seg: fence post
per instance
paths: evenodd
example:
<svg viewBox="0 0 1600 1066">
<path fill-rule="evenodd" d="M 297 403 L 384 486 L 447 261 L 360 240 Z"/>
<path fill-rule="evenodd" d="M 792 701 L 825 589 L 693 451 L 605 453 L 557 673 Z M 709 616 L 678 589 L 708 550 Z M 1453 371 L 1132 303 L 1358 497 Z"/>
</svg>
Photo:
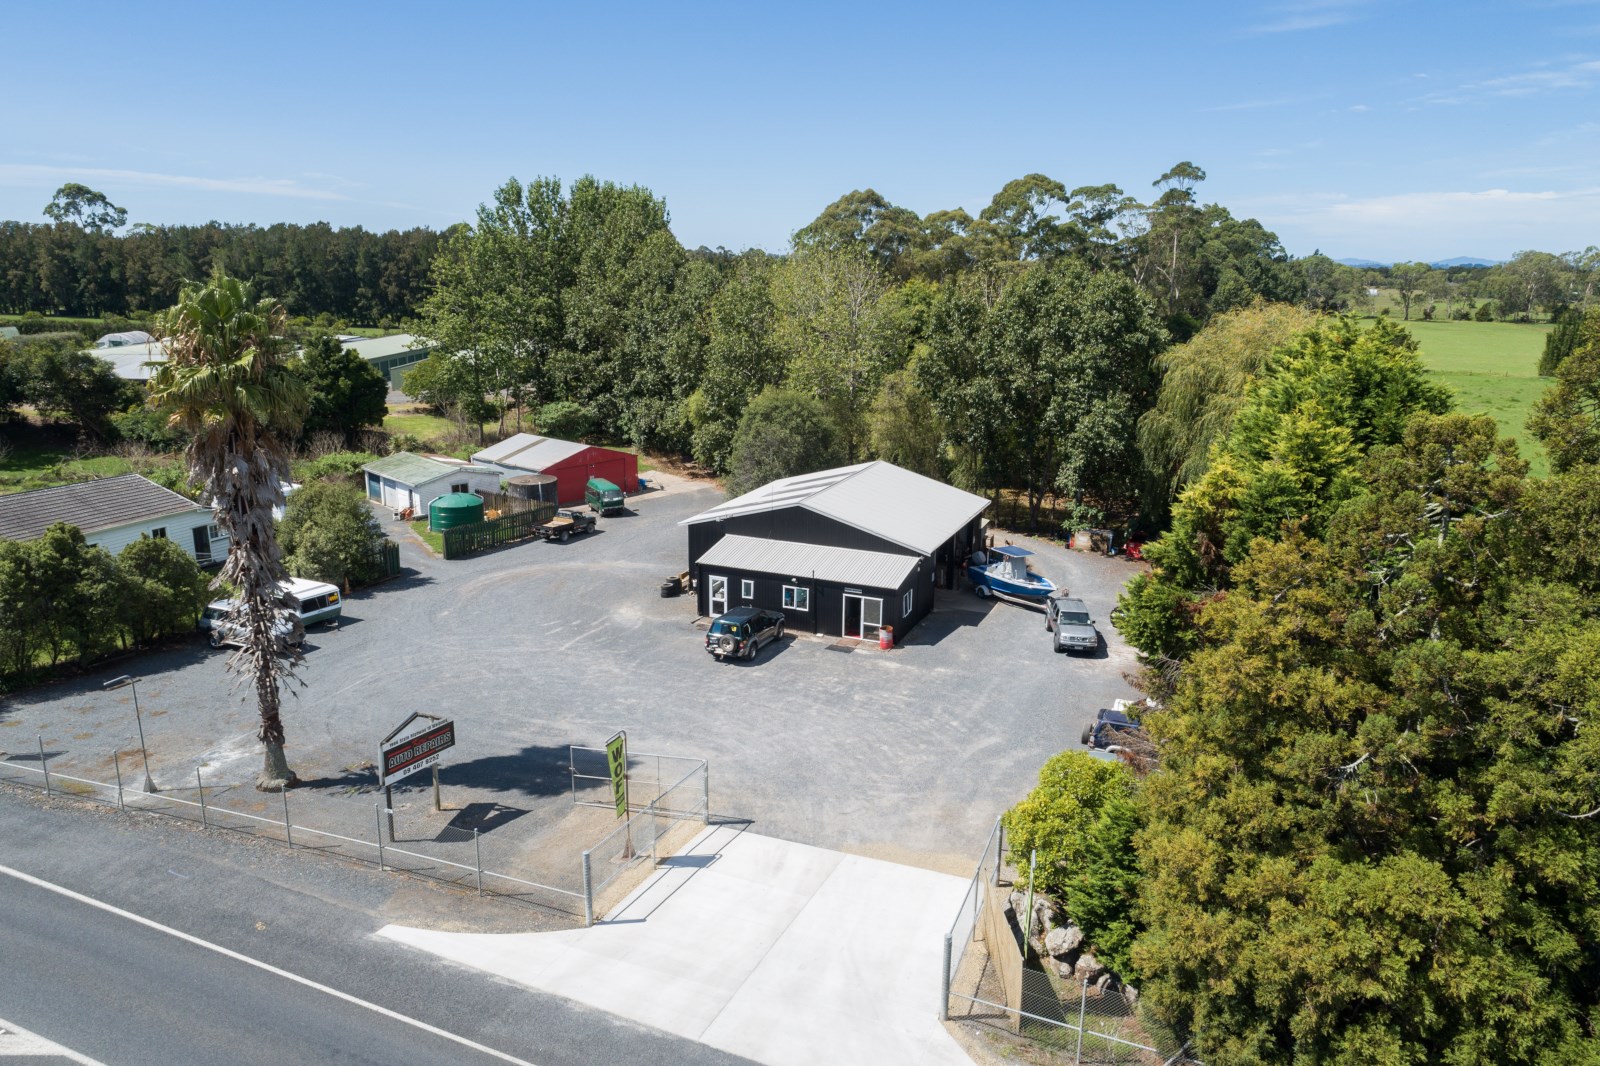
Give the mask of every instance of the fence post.
<svg viewBox="0 0 1600 1066">
<path fill-rule="evenodd" d="M 1077 1044 L 1074 1061 L 1075 1063 L 1081 1063 L 1081 1054 L 1082 1050 L 1086 1015 L 1086 999 L 1088 983 L 1086 979 L 1082 983 L 1080 999 L 1080 1018 L 1078 1027 Z"/>
<path fill-rule="evenodd" d="M 292 834 L 290 818 L 287 786 L 285 786 L 281 793 L 283 801 L 285 830 L 286 834 L 286 843 L 292 850 Z"/>
<path fill-rule="evenodd" d="M 377 842 L 379 867 L 382 872 L 385 868 L 383 853 L 382 814 L 382 803 L 375 803 L 376 838 Z"/>
<path fill-rule="evenodd" d="M 708 761 L 703 761 L 703 824 L 709 826 L 710 822 L 709 797 L 709 768 Z"/>
<path fill-rule="evenodd" d="M 42 735 L 38 735 L 38 741 L 39 757 L 43 771 L 47 797 L 51 795 L 51 785 L 48 765 L 42 740 Z"/>
<path fill-rule="evenodd" d="M 944 935 L 943 952 L 943 965 L 941 987 L 941 998 L 939 1006 L 939 1020 L 947 1021 L 949 1017 L 949 1004 L 951 981 L 952 947 L 952 935 L 948 932 Z"/>
<path fill-rule="evenodd" d="M 202 822 L 203 828 L 209 828 L 207 810 L 205 800 L 202 776 L 200 767 L 196 766 L 196 772 L 197 786 L 199 793 L 199 799 L 202 816 Z"/>
<path fill-rule="evenodd" d="M 114 749 L 113 754 L 114 766 L 116 771 L 117 787 L 117 794 L 119 809 L 125 811 L 124 796 L 122 778 L 120 772 L 120 766 L 119 753 Z"/>
<path fill-rule="evenodd" d="M 591 863 L 591 852 L 587 850 L 582 853 L 582 871 L 585 913 L 585 927 L 592 927 L 594 920 L 594 914 Z"/>
<path fill-rule="evenodd" d="M 474 832 L 475 857 L 477 873 L 477 894 L 481 897 L 483 893 L 482 884 L 482 873 L 481 846 L 480 842 L 479 829 L 475 827 Z"/>
<path fill-rule="evenodd" d="M 997 818 L 997 829 L 996 836 L 997 840 L 993 878 L 993 885 L 998 886 L 1000 882 L 1000 871 L 1003 860 L 1004 846 L 1004 828 L 1002 819 Z"/>
</svg>

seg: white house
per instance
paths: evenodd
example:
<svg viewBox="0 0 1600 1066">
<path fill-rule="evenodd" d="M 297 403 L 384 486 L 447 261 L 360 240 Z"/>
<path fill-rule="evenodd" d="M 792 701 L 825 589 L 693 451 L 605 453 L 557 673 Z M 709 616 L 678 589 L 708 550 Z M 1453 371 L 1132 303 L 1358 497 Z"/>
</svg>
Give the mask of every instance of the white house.
<svg viewBox="0 0 1600 1066">
<path fill-rule="evenodd" d="M 228 540 L 213 523 L 212 510 L 134 473 L 0 496 L 0 538 L 23 541 L 39 538 L 54 523 L 65 522 L 81 529 L 88 544 L 100 546 L 115 554 L 144 535 L 172 540 L 203 565 L 221 562 L 226 556 Z"/>
<path fill-rule="evenodd" d="M 369 498 L 395 510 L 411 509 L 419 516 L 426 515 L 429 505 L 438 497 L 452 492 L 477 493 L 500 491 L 501 475 L 497 470 L 422 456 L 407 452 L 400 452 L 365 465 L 367 494 Z"/>
</svg>

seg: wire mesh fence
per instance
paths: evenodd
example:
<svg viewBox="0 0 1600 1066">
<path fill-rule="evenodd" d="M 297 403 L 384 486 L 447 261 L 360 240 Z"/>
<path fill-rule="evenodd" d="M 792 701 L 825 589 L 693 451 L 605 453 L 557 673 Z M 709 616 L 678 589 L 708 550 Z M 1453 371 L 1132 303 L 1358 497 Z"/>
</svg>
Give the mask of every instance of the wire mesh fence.
<svg viewBox="0 0 1600 1066">
<path fill-rule="evenodd" d="M 109 781 L 51 766 L 62 753 L 46 751 L 41 739 L 36 751 L 0 756 L 0 781 L 40 792 L 91 801 L 122 810 L 183 819 L 214 831 L 230 832 L 353 861 L 531 905 L 587 921 L 604 910 L 605 900 L 595 899 L 624 872 L 658 856 L 669 835 L 675 848 L 685 827 L 702 825 L 708 817 L 708 775 L 705 760 L 641 754 L 630 759 L 630 776 L 637 774 L 638 809 L 591 848 L 572 850 L 537 865 L 538 879 L 515 871 L 526 864 L 526 854 L 510 839 L 455 825 L 425 840 L 397 839 L 393 810 L 374 802 L 361 830 L 351 828 L 363 821 L 350 804 L 341 807 L 340 831 L 309 823 L 305 801 L 292 793 L 234 795 L 236 787 L 208 780 L 197 766 L 192 787 L 165 782 L 159 792 L 148 787 L 140 752 L 115 752 L 106 760 Z M 575 806 L 606 807 L 580 798 L 575 776 L 573 791 Z"/>
<path fill-rule="evenodd" d="M 1201 1066 L 1189 1053 L 1187 1043 L 1141 1007 L 1134 989 L 1122 987 L 1096 963 L 1043 956 L 1033 947 L 1039 929 L 1026 898 L 1014 893 L 1016 876 L 1006 849 L 1002 825 L 997 819 L 944 944 L 940 1018 L 973 1024 L 1002 1042 L 1026 1043 L 1039 1061 L 1114 1066 Z"/>
<path fill-rule="evenodd" d="M 629 815 L 611 832 L 584 852 L 583 864 L 588 924 L 625 896 L 629 883 L 618 884 L 623 875 L 648 863 L 652 869 L 663 855 L 672 853 L 710 820 L 708 770 L 705 760 L 643 754 L 628 756 L 629 781 Z M 592 782 L 596 776 L 579 770 L 593 770 L 595 752 L 604 760 L 605 749 L 572 748 L 573 793 L 575 805 L 605 807 L 613 805 L 581 798 L 578 781 Z"/>
</svg>

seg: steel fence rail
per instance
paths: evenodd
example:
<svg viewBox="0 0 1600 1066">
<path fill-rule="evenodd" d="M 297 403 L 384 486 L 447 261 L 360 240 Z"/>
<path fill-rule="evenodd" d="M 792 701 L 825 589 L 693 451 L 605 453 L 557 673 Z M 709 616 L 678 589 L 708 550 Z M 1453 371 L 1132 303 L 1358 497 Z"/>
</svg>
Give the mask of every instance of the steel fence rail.
<svg viewBox="0 0 1600 1066">
<path fill-rule="evenodd" d="M 137 804 L 140 799 L 197 813 L 202 828 L 238 832 L 242 830 L 220 823 L 223 817 L 240 820 L 282 833 L 285 844 L 292 849 L 323 850 L 327 847 L 304 842 L 309 836 L 363 850 L 350 858 L 363 862 L 371 861 L 361 856 L 375 850 L 378 868 L 426 876 L 418 870 L 395 867 L 391 861 L 396 856 L 461 871 L 462 876 L 473 875 L 481 886 L 483 879 L 579 901 L 585 899 L 583 891 L 569 889 L 398 847 L 382 843 L 381 804 L 375 805 L 381 814 L 375 839 L 363 839 L 311 826 L 296 824 L 289 818 L 280 819 L 231 808 L 203 798 L 205 786 L 197 768 L 197 787 L 201 799 L 191 800 L 174 794 L 174 790 L 155 793 L 118 783 L 112 784 L 50 770 L 45 758 L 37 768 L 9 760 L 3 762 L 6 769 L 42 778 L 46 794 L 66 793 L 78 798 L 99 799 L 99 789 L 116 798 L 104 800 L 126 811 L 131 800 L 140 812 L 171 817 L 187 816 Z M 515 891 L 490 891 L 494 895 L 518 899 L 526 893 Z M 61 787 L 64 782 L 86 787 L 89 793 Z M 288 793 L 284 792 L 284 804 L 288 811 Z M 113 752 L 120 780 L 120 763 Z"/>
<path fill-rule="evenodd" d="M 1002 913 L 1001 891 L 1009 897 L 1013 881 L 1003 875 L 1007 864 L 1003 823 L 997 819 L 948 931 L 944 935 L 939 1018 L 990 1026 L 1014 1039 L 1069 1055 L 1074 1063 L 1159 1066 L 1200 1065 L 1188 1052 L 1188 1043 L 1136 1009 L 1135 1000 L 1102 983 L 1079 979 L 1075 987 L 1061 983 L 1069 968 L 1063 966 L 1060 977 L 1028 962 L 1028 944 L 1033 924 L 1031 914 L 1020 918 L 1025 926 L 1010 923 Z"/>
</svg>

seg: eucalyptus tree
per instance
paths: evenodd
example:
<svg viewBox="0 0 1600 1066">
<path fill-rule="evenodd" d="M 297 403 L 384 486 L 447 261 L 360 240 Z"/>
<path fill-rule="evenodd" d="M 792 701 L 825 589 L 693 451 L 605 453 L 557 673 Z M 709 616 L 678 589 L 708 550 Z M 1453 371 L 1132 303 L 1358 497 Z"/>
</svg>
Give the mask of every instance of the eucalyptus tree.
<svg viewBox="0 0 1600 1066">
<path fill-rule="evenodd" d="M 235 620 L 245 636 L 228 667 L 250 679 L 255 690 L 264 760 L 256 788 L 277 792 L 297 782 L 284 753 L 285 734 L 280 712 L 282 684 L 293 680 L 299 653 L 284 641 L 277 583 L 286 577 L 271 512 L 285 501 L 281 486 L 290 479 L 289 448 L 308 407 L 307 388 L 289 367 L 282 306 L 270 299 L 256 300 L 246 283 L 218 272 L 207 283 L 184 286 L 177 304 L 160 317 L 157 328 L 168 358 L 154 369 L 150 383 L 151 397 L 191 439 L 186 456 L 191 479 L 201 484 L 219 526 L 229 539 L 229 553 L 217 580 L 236 589 Z"/>
</svg>

